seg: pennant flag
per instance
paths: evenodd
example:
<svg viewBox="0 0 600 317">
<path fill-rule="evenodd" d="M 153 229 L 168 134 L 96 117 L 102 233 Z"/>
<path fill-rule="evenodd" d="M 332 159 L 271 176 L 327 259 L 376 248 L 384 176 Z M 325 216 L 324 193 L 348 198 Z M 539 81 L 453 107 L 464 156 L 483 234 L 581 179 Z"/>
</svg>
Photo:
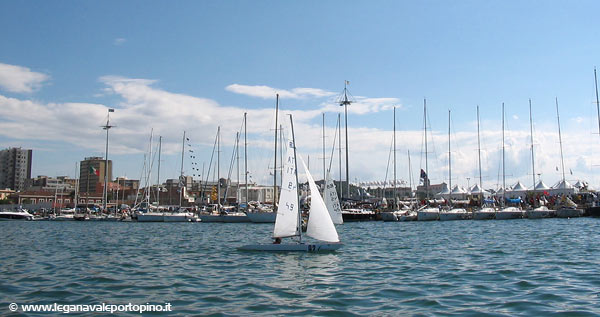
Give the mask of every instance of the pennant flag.
<svg viewBox="0 0 600 317">
<path fill-rule="evenodd" d="M 573 175 L 572 169 L 570 169 L 570 174 Z"/>
<path fill-rule="evenodd" d="M 92 166 L 90 166 L 89 171 L 89 173 L 94 174 L 97 176 L 100 176 L 100 174 L 99 170 L 98 170 Z"/>
<path fill-rule="evenodd" d="M 559 171 L 558 167 L 556 165 L 556 171 Z"/>
<path fill-rule="evenodd" d="M 114 109 L 108 109 L 108 112 L 114 112 Z"/>
</svg>

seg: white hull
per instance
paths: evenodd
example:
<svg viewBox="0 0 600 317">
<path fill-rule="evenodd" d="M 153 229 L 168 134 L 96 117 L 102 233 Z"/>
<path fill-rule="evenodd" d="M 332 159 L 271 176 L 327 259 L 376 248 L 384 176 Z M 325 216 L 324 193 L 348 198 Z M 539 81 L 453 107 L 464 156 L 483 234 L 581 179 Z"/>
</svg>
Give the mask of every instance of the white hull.
<svg viewBox="0 0 600 317">
<path fill-rule="evenodd" d="M 137 215 L 137 221 L 140 222 L 163 222 L 163 214 L 161 213 L 141 213 Z"/>
<path fill-rule="evenodd" d="M 566 208 L 563 208 L 556 210 L 556 216 L 559 218 L 571 218 L 580 217 L 582 213 L 583 212 L 579 209 Z"/>
<path fill-rule="evenodd" d="M 419 210 L 417 213 L 417 217 L 418 221 L 432 221 L 437 220 L 439 219 L 440 211 L 434 208 L 428 208 L 423 210 Z"/>
<path fill-rule="evenodd" d="M 237 215 L 223 215 L 223 222 L 228 223 L 234 223 L 251 222 L 249 217 L 246 215 L 242 213 L 241 213 Z"/>
<path fill-rule="evenodd" d="M 406 222 L 407 221 L 417 221 L 418 217 L 417 213 L 413 211 L 413 212 L 406 213 L 398 216 L 398 221 Z"/>
<path fill-rule="evenodd" d="M 75 220 L 73 216 L 74 215 L 61 215 L 53 218 L 49 218 L 53 221 L 73 221 Z"/>
<path fill-rule="evenodd" d="M 523 218 L 523 211 L 517 208 L 513 207 L 509 207 L 500 210 L 496 212 L 496 219 L 499 220 L 518 219 Z"/>
<path fill-rule="evenodd" d="M 456 212 L 452 211 L 444 212 L 443 211 L 439 213 L 439 220 L 441 221 L 462 220 L 468 219 L 468 215 L 467 211 L 463 209 L 462 211 L 458 211 Z"/>
<path fill-rule="evenodd" d="M 250 212 L 246 214 L 248 215 L 247 216 L 251 222 L 256 223 L 275 223 L 275 221 L 277 213 L 275 212 Z"/>
<path fill-rule="evenodd" d="M 166 222 L 190 222 L 192 217 L 194 217 L 190 214 L 184 213 L 172 213 L 174 214 L 165 213 L 163 216 L 163 221 Z"/>
<path fill-rule="evenodd" d="M 496 214 L 495 210 L 490 208 L 487 208 L 483 210 L 477 210 L 473 212 L 473 219 L 476 220 L 490 220 L 495 218 L 495 214 Z"/>
<path fill-rule="evenodd" d="M 219 215 L 214 215 L 200 214 L 199 217 L 202 223 L 203 222 L 223 222 L 223 216 Z"/>
<path fill-rule="evenodd" d="M 532 219 L 536 219 L 549 218 L 554 216 L 554 211 L 546 208 L 541 209 L 537 208 L 535 209 L 531 209 L 526 211 L 526 214 L 527 218 Z"/>
<path fill-rule="evenodd" d="M 238 248 L 238 250 L 243 251 L 260 251 L 283 252 L 313 252 L 334 251 L 342 247 L 344 245 L 341 243 L 325 243 L 307 244 L 301 243 L 303 244 L 268 244 L 246 245 Z"/>
<path fill-rule="evenodd" d="M 397 215 L 393 212 L 383 212 L 382 214 L 381 212 L 382 220 L 385 222 L 393 222 L 398 221 L 398 219 Z"/>
</svg>

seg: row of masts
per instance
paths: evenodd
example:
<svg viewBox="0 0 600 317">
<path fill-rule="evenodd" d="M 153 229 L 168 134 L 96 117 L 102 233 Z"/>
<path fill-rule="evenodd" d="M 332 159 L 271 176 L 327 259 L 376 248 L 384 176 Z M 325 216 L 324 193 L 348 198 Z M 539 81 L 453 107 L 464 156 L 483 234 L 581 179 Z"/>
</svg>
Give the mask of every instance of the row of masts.
<svg viewBox="0 0 600 317">
<path fill-rule="evenodd" d="M 345 124 L 345 160 L 346 196 L 350 198 L 349 163 L 349 149 L 348 128 L 347 107 L 352 104 L 347 87 L 349 81 L 345 80 L 343 94 L 339 102 L 340 106 L 344 106 Z M 274 146 L 274 163 L 273 182 L 274 202 L 277 201 L 277 153 L 278 139 L 283 137 L 277 133 L 282 130 L 278 123 L 279 111 L 279 94 L 276 94 Z M 429 196 L 429 189 L 427 127 L 427 102 L 424 98 L 424 117 L 425 175 L 424 182 L 427 199 Z M 106 132 L 104 183 L 108 184 L 108 162 L 109 140 L 109 129 L 115 127 L 110 124 L 110 114 L 115 109 L 108 109 L 107 122 L 102 127 Z M 248 202 L 247 129 L 246 122 L 248 113 L 244 113 L 244 176 L 246 205 Z M 536 185 L 532 111 L 531 98 L 529 101 L 531 154 L 533 185 Z M 393 171 L 394 183 L 394 197 L 397 197 L 396 144 L 396 107 L 394 107 L 393 157 L 394 163 Z M 504 103 L 502 103 L 502 156 L 503 188 L 506 188 L 505 152 L 504 135 Z M 479 120 L 479 106 L 477 106 L 478 163 L 479 171 L 479 185 L 482 189 L 481 156 L 480 127 Z M 331 159 L 328 170 L 326 166 L 325 141 L 325 114 L 323 114 L 322 136 L 323 142 L 322 152 L 323 158 L 323 180 L 327 178 L 326 174 L 331 170 Z M 562 181 L 565 182 L 565 173 L 558 106 L 558 98 L 555 98 L 558 126 L 561 159 Z M 342 185 L 341 114 L 338 113 L 337 128 L 339 135 L 339 181 Z M 600 135 L 600 107 L 596 69 L 594 67 L 594 75 L 597 113 L 598 117 L 598 130 Z M 184 130 L 182 144 L 180 183 L 184 181 L 184 161 L 186 134 Z M 160 182 L 160 169 L 162 136 L 159 137 L 157 182 Z M 216 139 L 217 155 L 217 161 L 220 161 L 220 127 L 218 127 Z M 451 148 L 449 139 L 448 148 L 449 183 L 451 189 Z M 239 183 L 239 145 L 240 131 L 236 136 L 236 146 L 238 165 L 238 185 Z M 106 184 L 103 191 L 103 208 L 105 211 L 108 198 Z M 180 186 L 179 204 L 181 208 L 183 197 L 183 186 Z M 217 186 L 218 205 L 220 208 L 221 186 Z M 217 180 L 220 180 L 220 164 L 217 164 Z M 448 133 L 450 138 L 450 109 L 448 115 Z M 160 192 L 160 186 L 157 186 L 157 199 L 159 202 Z M 343 185 L 340 190 L 341 198 L 344 198 Z M 332 150 L 335 150 L 335 138 Z M 408 157 L 410 165 L 410 151 Z"/>
</svg>

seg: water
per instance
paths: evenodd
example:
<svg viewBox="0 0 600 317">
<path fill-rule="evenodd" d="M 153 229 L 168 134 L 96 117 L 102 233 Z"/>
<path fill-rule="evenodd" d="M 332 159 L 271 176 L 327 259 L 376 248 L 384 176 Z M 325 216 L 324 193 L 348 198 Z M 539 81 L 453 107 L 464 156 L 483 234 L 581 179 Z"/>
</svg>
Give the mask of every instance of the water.
<svg viewBox="0 0 600 317">
<path fill-rule="evenodd" d="M 239 252 L 235 248 L 244 244 L 269 241 L 272 224 L 47 222 L 0 222 L 0 315 L 9 314 L 8 303 L 31 304 L 59 303 L 64 304 L 132 303 L 137 304 L 170 302 L 176 315 L 314 315 L 318 316 L 355 315 L 530 315 L 537 316 L 555 314 L 600 316 L 600 220 L 591 218 L 571 219 L 389 223 L 376 222 L 348 223 L 337 227 L 345 247 L 336 253 L 316 254 Z"/>
</svg>

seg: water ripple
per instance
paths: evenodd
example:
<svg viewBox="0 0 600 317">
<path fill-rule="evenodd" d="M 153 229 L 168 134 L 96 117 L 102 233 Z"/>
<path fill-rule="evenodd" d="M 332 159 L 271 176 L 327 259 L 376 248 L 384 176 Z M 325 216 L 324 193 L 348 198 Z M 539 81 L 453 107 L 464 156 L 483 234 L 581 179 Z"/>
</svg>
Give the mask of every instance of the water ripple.
<svg viewBox="0 0 600 317">
<path fill-rule="evenodd" d="M 489 316 L 540 315 L 600 316 L 600 279 L 597 268 L 600 251 L 599 219 L 583 218 L 477 222 L 479 221 L 391 223 L 371 222 L 346 224 L 337 227 L 345 246 L 337 253 L 317 254 L 284 254 L 237 252 L 236 247 L 247 243 L 268 242 L 273 226 L 268 224 L 236 224 L 45 222 L 0 223 L 4 243 L 0 251 L 0 315 L 9 302 L 28 304 L 57 302 L 62 304 L 133 303 L 158 303 L 171 302 L 177 315 L 230 316 L 248 315 L 381 316 L 415 315 Z"/>
</svg>

